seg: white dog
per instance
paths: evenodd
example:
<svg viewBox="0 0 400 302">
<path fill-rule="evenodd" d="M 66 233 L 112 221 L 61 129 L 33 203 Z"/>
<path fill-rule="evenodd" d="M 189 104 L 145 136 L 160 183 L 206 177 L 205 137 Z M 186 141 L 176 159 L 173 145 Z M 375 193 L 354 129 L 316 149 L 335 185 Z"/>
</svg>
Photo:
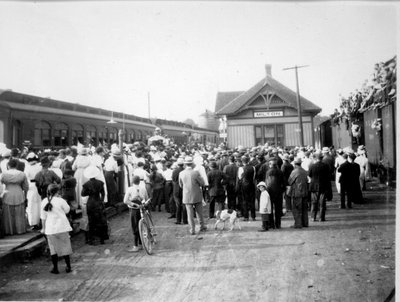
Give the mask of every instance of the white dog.
<svg viewBox="0 0 400 302">
<path fill-rule="evenodd" d="M 224 223 L 222 230 L 224 230 L 226 221 L 229 220 L 231 226 L 230 229 L 231 232 L 236 224 L 241 231 L 241 226 L 240 226 L 238 217 L 237 216 L 237 212 L 234 210 L 230 210 L 224 209 L 226 210 L 218 211 L 220 210 L 217 211 L 215 217 L 216 215 L 217 220 L 215 224 L 214 229 L 217 229 L 218 224 L 222 222 Z"/>
</svg>

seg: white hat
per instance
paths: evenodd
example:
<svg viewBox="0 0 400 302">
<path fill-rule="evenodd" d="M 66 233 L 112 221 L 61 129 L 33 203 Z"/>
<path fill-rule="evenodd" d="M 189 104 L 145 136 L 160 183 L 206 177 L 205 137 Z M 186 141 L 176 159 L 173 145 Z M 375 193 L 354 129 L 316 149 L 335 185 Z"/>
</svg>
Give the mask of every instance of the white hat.
<svg viewBox="0 0 400 302">
<path fill-rule="evenodd" d="M 39 159 L 37 155 L 33 152 L 32 152 L 28 153 L 28 154 L 26 158 L 27 161 L 38 161 Z"/>
<path fill-rule="evenodd" d="M 3 150 L 3 151 L 1 155 L 3 156 L 1 157 L 10 157 L 11 155 L 11 150 L 10 149 L 7 149 Z"/>
<path fill-rule="evenodd" d="M 178 158 L 176 162 L 178 166 L 179 165 L 183 165 L 184 163 L 184 159 L 180 157 L 181 158 Z"/>
<path fill-rule="evenodd" d="M 329 152 L 329 148 L 327 147 L 323 147 L 322 150 L 323 153 Z"/>
<path fill-rule="evenodd" d="M 184 160 L 184 164 L 192 164 L 193 162 L 193 158 L 190 156 L 186 156 Z"/>
<path fill-rule="evenodd" d="M 92 165 L 88 167 L 84 170 L 84 175 L 87 179 L 96 178 L 100 173 L 100 171 L 96 166 Z"/>
<path fill-rule="evenodd" d="M 266 183 L 262 181 L 261 182 L 257 184 L 257 188 L 261 187 L 259 186 L 265 186 L 263 187 L 267 188 Z"/>
</svg>

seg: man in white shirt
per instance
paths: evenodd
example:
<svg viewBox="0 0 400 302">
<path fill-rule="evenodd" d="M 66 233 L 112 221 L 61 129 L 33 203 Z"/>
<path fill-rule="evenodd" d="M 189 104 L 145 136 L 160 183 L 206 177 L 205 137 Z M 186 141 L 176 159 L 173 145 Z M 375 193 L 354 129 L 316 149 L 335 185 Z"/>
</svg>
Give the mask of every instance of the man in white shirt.
<svg viewBox="0 0 400 302">
<path fill-rule="evenodd" d="M 128 188 L 124 196 L 124 203 L 129 207 L 130 213 L 131 226 L 134 239 L 134 243 L 133 247 L 128 251 L 133 252 L 139 252 L 139 246 L 141 243 L 139 231 L 139 227 L 138 225 L 141 218 L 140 209 L 133 208 L 133 203 L 138 203 L 140 204 L 144 202 L 148 199 L 148 195 L 146 189 L 140 186 L 140 180 L 139 176 L 134 176 L 133 181 L 133 185 Z"/>
</svg>

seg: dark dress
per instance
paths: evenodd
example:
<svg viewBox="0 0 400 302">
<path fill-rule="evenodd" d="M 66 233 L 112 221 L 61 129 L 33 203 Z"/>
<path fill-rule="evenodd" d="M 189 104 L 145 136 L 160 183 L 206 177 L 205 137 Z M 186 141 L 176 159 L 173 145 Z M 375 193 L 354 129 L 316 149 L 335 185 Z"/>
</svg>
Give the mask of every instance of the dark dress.
<svg viewBox="0 0 400 302">
<path fill-rule="evenodd" d="M 282 209 L 283 205 L 283 193 L 285 190 L 285 181 L 283 172 L 277 167 L 272 167 L 267 171 L 266 175 L 265 182 L 267 186 L 267 190 L 270 196 L 272 205 L 271 209 L 272 215 L 275 220 L 271 219 L 270 224 L 271 228 L 281 228 L 281 218 L 283 215 Z"/>
<path fill-rule="evenodd" d="M 87 206 L 87 210 L 89 225 L 88 240 L 90 244 L 93 240 L 95 235 L 96 236 L 100 237 L 100 240 L 103 244 L 104 240 L 109 238 L 108 234 L 108 230 L 107 219 L 105 214 L 104 195 L 104 184 L 102 181 L 92 178 L 83 185 L 81 195 L 84 196 L 88 196 Z"/>
</svg>

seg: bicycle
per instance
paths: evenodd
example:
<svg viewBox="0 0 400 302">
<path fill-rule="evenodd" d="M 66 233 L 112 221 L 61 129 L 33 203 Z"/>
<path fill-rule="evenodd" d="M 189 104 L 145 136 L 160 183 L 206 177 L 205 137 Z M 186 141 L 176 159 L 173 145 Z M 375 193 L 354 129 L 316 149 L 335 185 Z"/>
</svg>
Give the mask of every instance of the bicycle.
<svg viewBox="0 0 400 302">
<path fill-rule="evenodd" d="M 155 238 L 156 234 L 154 224 L 152 220 L 150 211 L 149 210 L 149 206 L 151 203 L 151 199 L 147 199 L 144 203 L 140 204 L 133 203 L 135 204 L 131 207 L 135 209 L 140 209 L 141 218 L 138 223 L 139 227 L 139 232 L 142 244 L 147 254 L 149 255 L 153 254 L 153 246 L 157 243 Z"/>
</svg>

